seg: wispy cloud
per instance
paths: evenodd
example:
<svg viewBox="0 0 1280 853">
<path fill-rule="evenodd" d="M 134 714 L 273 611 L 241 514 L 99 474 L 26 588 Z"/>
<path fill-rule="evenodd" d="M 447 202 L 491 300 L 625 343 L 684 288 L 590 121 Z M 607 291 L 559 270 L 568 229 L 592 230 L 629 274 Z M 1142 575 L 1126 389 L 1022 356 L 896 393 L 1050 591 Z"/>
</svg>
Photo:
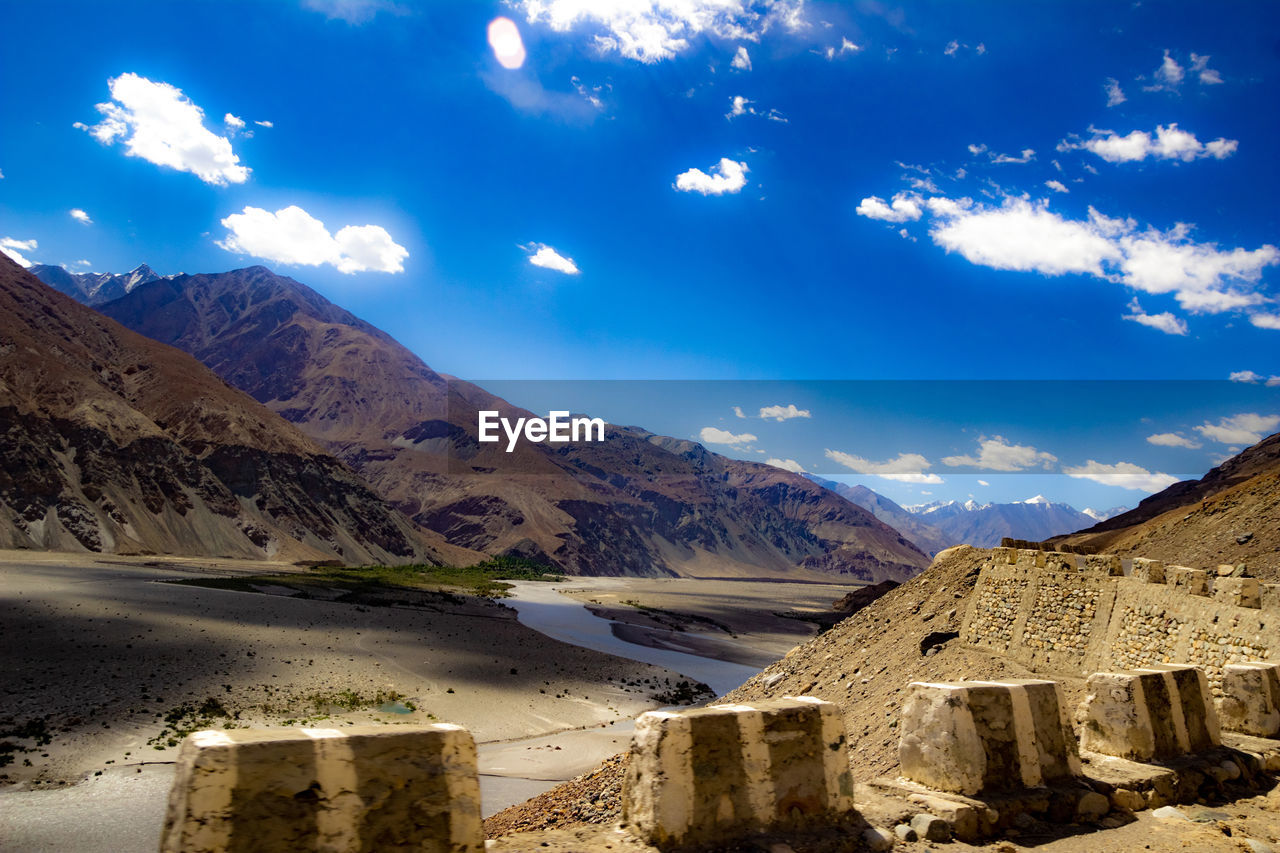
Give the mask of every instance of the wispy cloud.
<svg viewBox="0 0 1280 853">
<path fill-rule="evenodd" d="M 1177 478 L 1161 472 L 1152 472 L 1133 463 L 1123 461 L 1112 464 L 1106 464 L 1090 459 L 1083 466 L 1063 467 L 1063 472 L 1071 477 L 1091 480 L 1100 484 L 1153 493 L 1159 492 L 1177 482 Z"/>
<path fill-rule="evenodd" d="M 69 215 L 78 222 L 88 225 L 93 224 L 93 221 L 86 211 L 78 208 L 74 208 L 69 211 Z"/>
<path fill-rule="evenodd" d="M 1263 437 L 1276 431 L 1280 424 L 1280 415 L 1262 415 L 1255 413 L 1242 413 L 1220 419 L 1215 425 L 1207 422 L 1194 429 L 1207 439 L 1226 445 L 1251 445 L 1261 441 Z"/>
<path fill-rule="evenodd" d="M 932 466 L 923 455 L 911 453 L 903 453 L 894 458 L 881 462 L 876 462 L 841 451 L 825 449 L 825 457 L 858 473 L 877 476 L 899 482 L 923 484 L 940 484 L 945 481 L 936 474 L 926 472 Z"/>
<path fill-rule="evenodd" d="M 1036 447 L 1011 444 L 1004 437 L 997 435 L 990 438 L 983 437 L 979 438 L 979 452 L 977 456 L 969 455 L 950 456 L 942 458 L 942 463 L 950 467 L 968 466 L 981 468 L 985 470 L 1006 472 L 1021 471 L 1039 467 L 1049 469 L 1057 461 L 1057 457 L 1050 453 L 1037 450 Z"/>
<path fill-rule="evenodd" d="M 754 434 L 749 433 L 735 434 L 727 430 L 709 426 L 702 428 L 699 435 L 701 442 L 739 447 L 752 443 L 758 440 Z"/>
<path fill-rule="evenodd" d="M 1147 442 L 1153 445 L 1167 447 L 1176 447 L 1188 449 L 1197 449 L 1203 446 L 1201 444 L 1179 433 L 1160 433 L 1151 435 L 1146 438 Z"/>
<path fill-rule="evenodd" d="M 1169 335 L 1186 336 L 1189 330 L 1185 320 L 1177 317 L 1170 312 L 1163 312 L 1151 315 L 1144 312 L 1136 296 L 1128 306 L 1130 313 L 1123 315 L 1123 318 L 1157 330 Z"/>
</svg>

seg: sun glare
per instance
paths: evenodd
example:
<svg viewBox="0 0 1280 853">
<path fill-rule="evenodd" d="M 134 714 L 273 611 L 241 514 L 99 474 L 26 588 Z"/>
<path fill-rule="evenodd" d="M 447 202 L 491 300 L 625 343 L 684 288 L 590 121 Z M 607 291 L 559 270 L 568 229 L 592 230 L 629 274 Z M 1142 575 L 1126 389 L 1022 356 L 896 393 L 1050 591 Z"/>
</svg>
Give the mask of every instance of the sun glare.
<svg viewBox="0 0 1280 853">
<path fill-rule="evenodd" d="M 488 26 L 488 41 L 498 62 L 506 69 L 519 69 L 523 64 L 527 55 L 518 27 L 513 21 L 505 17 L 497 17 Z"/>
</svg>

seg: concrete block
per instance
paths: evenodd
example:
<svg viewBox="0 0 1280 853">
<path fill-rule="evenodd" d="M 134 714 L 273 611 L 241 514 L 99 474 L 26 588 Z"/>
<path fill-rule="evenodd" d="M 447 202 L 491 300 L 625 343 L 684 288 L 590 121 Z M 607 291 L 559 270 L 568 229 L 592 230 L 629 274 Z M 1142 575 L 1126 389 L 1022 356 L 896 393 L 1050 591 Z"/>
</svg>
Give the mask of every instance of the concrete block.
<svg viewBox="0 0 1280 853">
<path fill-rule="evenodd" d="M 1220 577 L 1214 580 L 1213 589 L 1213 599 L 1229 604 L 1250 609 L 1261 609 L 1261 584 L 1256 578 L 1234 577 Z"/>
<path fill-rule="evenodd" d="M 1137 670 L 1094 674 L 1087 681 L 1088 693 L 1080 712 L 1082 727 L 1081 747 L 1089 751 L 1140 761 L 1152 761 L 1203 752 L 1221 744 L 1219 725 L 1204 673 L 1194 666 L 1157 665 Z"/>
<path fill-rule="evenodd" d="M 1145 558 L 1134 558 L 1132 561 L 1131 576 L 1146 583 L 1159 584 L 1165 583 L 1165 569 L 1163 561 Z"/>
<path fill-rule="evenodd" d="M 318 851 L 346 853 L 395 849 L 442 853 L 465 853 L 484 850 L 475 745 L 470 733 L 458 725 L 438 724 L 425 726 L 366 726 L 337 728 L 251 729 L 194 732 L 181 744 L 160 847 L 162 853 L 245 853 L 266 850 Z"/>
<path fill-rule="evenodd" d="M 1167 566 L 1165 570 L 1167 584 L 1193 595 L 1204 596 L 1209 596 L 1208 581 L 1208 575 L 1205 571 L 1182 566 Z"/>
<path fill-rule="evenodd" d="M 973 795 L 985 792 L 1032 787 L 1080 776 L 1080 765 L 1075 741 L 1066 715 L 1060 686 L 1052 681 L 1013 680 L 996 682 L 913 683 L 901 717 L 900 765 L 904 776 L 934 789 Z"/>
<path fill-rule="evenodd" d="M 1085 557 L 1085 571 L 1096 574 L 1102 574 L 1108 576 L 1123 576 L 1123 568 L 1119 555 L 1103 554 L 1089 555 Z"/>
<path fill-rule="evenodd" d="M 1224 697 L 1217 703 L 1222 729 L 1266 738 L 1280 738 L 1280 663 L 1251 662 L 1242 664 L 1229 664 L 1224 667 L 1222 686 Z"/>
<path fill-rule="evenodd" d="M 662 848 L 710 843 L 776 828 L 799 828 L 845 814 L 853 809 L 853 782 L 849 767 L 843 718 L 837 706 L 810 697 L 786 698 L 749 704 L 721 705 L 683 712 L 649 712 L 637 719 L 632 744 L 632 756 L 623 785 L 623 819 L 644 841 Z"/>
</svg>

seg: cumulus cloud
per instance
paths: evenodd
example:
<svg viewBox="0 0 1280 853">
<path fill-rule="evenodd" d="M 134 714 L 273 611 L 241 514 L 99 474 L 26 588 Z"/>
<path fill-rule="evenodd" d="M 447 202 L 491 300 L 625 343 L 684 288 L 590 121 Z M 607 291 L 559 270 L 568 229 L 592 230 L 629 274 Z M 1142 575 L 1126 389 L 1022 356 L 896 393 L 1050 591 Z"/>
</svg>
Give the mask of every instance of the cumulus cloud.
<svg viewBox="0 0 1280 853">
<path fill-rule="evenodd" d="M 1280 415 L 1260 415 L 1256 413 L 1241 413 L 1233 416 L 1222 418 L 1215 425 L 1208 422 L 1194 428 L 1205 438 L 1222 444 L 1233 445 L 1251 445 L 1261 441 L 1263 437 L 1272 433 L 1280 426 Z"/>
<path fill-rule="evenodd" d="M 89 132 L 105 146 L 122 139 L 126 155 L 139 157 L 155 164 L 194 174 L 207 183 L 221 185 L 246 182 L 250 170 L 241 164 L 227 137 L 217 135 L 205 127 L 203 110 L 186 97 L 181 90 L 167 83 L 152 81 L 130 72 L 108 80 L 112 100 L 96 106 L 104 120 L 91 128 L 77 121 L 76 126 Z"/>
<path fill-rule="evenodd" d="M 947 456 L 941 459 L 942 463 L 950 467 L 970 466 L 992 471 L 1013 472 L 1038 467 L 1048 469 L 1057 461 L 1057 457 L 1050 453 L 1038 450 L 1031 446 L 1016 445 L 1009 443 L 1007 439 L 999 435 L 989 438 L 981 437 L 979 441 L 979 452 L 977 457 L 970 455 Z"/>
<path fill-rule="evenodd" d="M 825 449 L 825 457 L 858 473 L 872 475 L 900 482 L 924 484 L 939 484 L 945 482 L 938 474 L 925 473 L 931 466 L 927 459 L 920 454 L 904 453 L 883 462 L 874 462 L 858 456 L 835 450 Z"/>
<path fill-rule="evenodd" d="M 692 168 L 678 175 L 674 186 L 677 190 L 685 192 L 697 192 L 704 195 L 719 195 L 739 192 L 746 184 L 746 174 L 749 170 L 746 163 L 734 161 L 723 157 L 709 174 L 697 168 Z"/>
<path fill-rule="evenodd" d="M 20 240 L 9 237 L 2 237 L 0 241 L 0 253 L 4 254 L 23 267 L 29 267 L 33 264 L 22 253 L 36 250 L 38 245 L 36 240 Z"/>
<path fill-rule="evenodd" d="M 1127 99 L 1117 80 L 1113 78 L 1108 78 L 1104 87 L 1107 98 L 1107 107 L 1113 107 L 1125 102 Z"/>
<path fill-rule="evenodd" d="M 229 128 L 236 130 L 244 128 L 246 126 L 246 122 L 241 118 L 236 116 L 231 113 L 226 113 L 224 117 L 224 124 Z"/>
<path fill-rule="evenodd" d="M 1255 327 L 1270 330 L 1280 330 L 1280 315 L 1272 314 L 1257 313 L 1250 316 L 1250 321 Z"/>
<path fill-rule="evenodd" d="M 646 63 L 653 63 L 672 58 L 687 49 L 696 37 L 705 34 L 727 41 L 758 41 L 762 34 L 777 25 L 792 31 L 803 27 L 803 0 L 769 0 L 762 2 L 747 0 L 595 0 L 516 0 L 515 7 L 523 11 L 530 23 L 545 23 L 555 32 L 565 33 L 580 25 L 594 28 L 593 43 L 601 53 L 617 52 L 624 57 Z"/>
<path fill-rule="evenodd" d="M 1044 185 L 1055 192 L 1062 193 L 1069 193 L 1069 189 L 1061 182 L 1055 179 L 1044 181 Z"/>
<path fill-rule="evenodd" d="M 576 275 L 581 272 L 572 259 L 562 256 L 553 247 L 539 243 L 527 245 L 526 250 L 532 252 L 529 258 L 530 263 L 535 266 L 553 270 L 569 275 Z"/>
<path fill-rule="evenodd" d="M 921 201 L 917 195 L 901 192 L 894 195 L 890 204 L 877 196 L 864 197 L 855 210 L 857 214 L 871 219 L 895 223 L 919 220 L 922 216 Z"/>
<path fill-rule="evenodd" d="M 1176 91 L 1185 77 L 1185 69 L 1171 56 L 1170 51 L 1165 49 L 1162 62 L 1153 74 L 1154 83 L 1144 88 L 1150 91 L 1164 90 Z"/>
<path fill-rule="evenodd" d="M 1158 492 L 1178 482 L 1177 478 L 1161 472 L 1151 472 L 1133 463 L 1125 462 L 1106 464 L 1090 459 L 1084 465 L 1064 468 L 1062 472 L 1073 478 L 1089 479 L 1100 484 L 1153 493 Z"/>
<path fill-rule="evenodd" d="M 1224 81 L 1218 71 L 1207 67 L 1208 62 L 1211 57 L 1206 55 L 1202 56 L 1193 52 L 1190 54 L 1191 62 L 1191 71 L 1196 74 L 1201 84 L 1210 85 L 1222 84 Z"/>
<path fill-rule="evenodd" d="M 735 406 L 731 407 L 735 414 L 735 416 L 741 419 L 744 419 L 748 417 L 740 406 Z"/>
<path fill-rule="evenodd" d="M 1166 126 L 1158 125 L 1153 135 L 1137 129 L 1122 137 L 1113 131 L 1090 128 L 1093 137 L 1087 139 L 1071 138 L 1062 140 L 1057 147 L 1058 151 L 1086 150 L 1111 163 L 1139 162 L 1148 158 L 1190 162 L 1201 158 L 1226 159 L 1238 150 L 1238 141 L 1220 138 L 1202 144 L 1193 133 L 1179 129 L 1176 122 Z"/>
<path fill-rule="evenodd" d="M 787 404 L 786 406 L 778 405 L 767 406 L 759 409 L 759 417 L 763 419 L 773 419 L 777 421 L 783 421 L 796 418 L 811 418 L 811 410 L 801 410 L 793 404 Z"/>
<path fill-rule="evenodd" d="M 1173 295 L 1183 309 L 1195 313 L 1219 313 L 1261 304 L 1263 298 L 1253 290 L 1266 267 L 1280 263 L 1280 250 L 1268 243 L 1254 250 L 1220 250 L 1215 244 L 1192 242 L 1190 225 L 1179 224 L 1164 233 L 1152 228 L 1140 232 L 1134 220 L 1109 218 L 1090 207 L 1088 220 L 1071 220 L 1049 210 L 1047 200 L 1034 202 L 1025 197 L 1007 197 L 999 207 L 974 203 L 970 198 L 933 197 L 924 203 L 934 219 L 930 234 L 937 245 L 974 263 L 996 269 L 1037 272 L 1046 276 L 1080 272 L 1120 283 L 1145 293 Z M 1167 319 L 1147 322 L 1168 324 Z M 1255 314 L 1250 321 L 1261 325 Z"/>
<path fill-rule="evenodd" d="M 88 225 L 93 223 L 92 218 L 83 210 L 78 208 L 74 208 L 69 211 L 69 215 L 74 219 L 83 224 Z"/>
<path fill-rule="evenodd" d="M 408 257 L 408 251 L 393 241 L 388 232 L 378 225 L 346 226 L 332 235 L 323 223 L 299 207 L 289 206 L 273 213 L 247 205 L 242 213 L 229 215 L 220 222 L 230 232 L 218 245 L 227 251 L 249 255 L 284 265 L 316 266 L 328 263 L 344 274 L 369 271 L 395 273 L 403 272 L 403 260 Z"/>
<path fill-rule="evenodd" d="M 757 436 L 749 433 L 735 434 L 729 431 L 714 427 L 704 427 L 700 432 L 700 440 L 705 443 L 719 444 L 733 446 L 742 446 L 757 441 Z"/>
<path fill-rule="evenodd" d="M 1203 446 L 1201 444 L 1193 440 L 1178 433 L 1161 433 L 1151 435 L 1146 438 L 1147 442 L 1153 445 L 1167 447 L 1176 447 L 1190 449 L 1197 449 Z"/>
<path fill-rule="evenodd" d="M 1269 377 L 1264 376 L 1251 370 L 1232 372 L 1229 376 L 1229 380 L 1233 382 L 1252 384 L 1264 383 L 1268 387 L 1273 387 L 1280 386 L 1280 376 L 1273 375 Z"/>
<path fill-rule="evenodd" d="M 766 464 L 799 474 L 805 473 L 804 467 L 799 463 L 792 459 L 784 459 L 773 457 L 766 460 Z"/>
<path fill-rule="evenodd" d="M 748 52 L 745 46 L 739 46 L 731 62 L 731 67 L 735 69 L 747 71 L 752 70 L 752 63 Z"/>
<path fill-rule="evenodd" d="M 1135 297 L 1129 305 L 1130 314 L 1123 315 L 1123 319 L 1133 321 L 1145 326 L 1156 329 L 1166 334 L 1184 336 L 1188 334 L 1188 327 L 1185 321 L 1169 312 L 1163 312 L 1153 315 L 1146 314 Z"/>
</svg>

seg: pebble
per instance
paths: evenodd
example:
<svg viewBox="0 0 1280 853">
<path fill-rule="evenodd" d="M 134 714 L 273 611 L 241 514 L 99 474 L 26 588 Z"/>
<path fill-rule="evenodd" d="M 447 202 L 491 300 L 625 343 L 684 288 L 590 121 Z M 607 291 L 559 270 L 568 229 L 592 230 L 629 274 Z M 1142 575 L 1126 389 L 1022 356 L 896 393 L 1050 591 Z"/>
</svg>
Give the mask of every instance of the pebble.
<svg viewBox="0 0 1280 853">
<path fill-rule="evenodd" d="M 951 841 L 951 829 L 945 820 L 934 815 L 926 813 L 919 813 L 911 819 L 910 828 L 915 831 L 917 835 L 929 841 L 942 842 Z"/>
<path fill-rule="evenodd" d="M 1159 819 L 1165 819 L 1188 820 L 1187 816 L 1183 814 L 1180 810 L 1172 806 L 1163 806 L 1152 811 L 1152 816 Z"/>
<path fill-rule="evenodd" d="M 913 842 L 918 840 L 918 835 L 917 831 L 907 824 L 898 824 L 894 829 L 894 834 L 901 840 L 905 842 Z"/>
</svg>

